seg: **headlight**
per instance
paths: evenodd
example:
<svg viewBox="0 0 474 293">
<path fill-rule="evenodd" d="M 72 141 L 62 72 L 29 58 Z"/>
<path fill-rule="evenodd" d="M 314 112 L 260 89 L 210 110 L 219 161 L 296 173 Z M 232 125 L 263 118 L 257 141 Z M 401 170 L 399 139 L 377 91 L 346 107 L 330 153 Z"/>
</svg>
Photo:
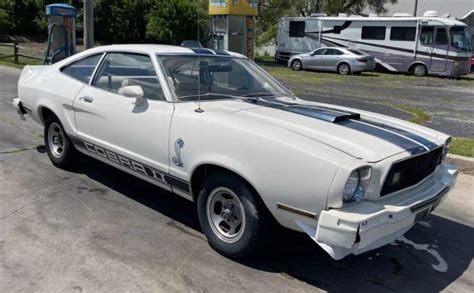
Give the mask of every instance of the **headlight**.
<svg viewBox="0 0 474 293">
<path fill-rule="evenodd" d="M 443 153 L 442 161 L 444 161 L 449 151 L 449 149 L 452 139 L 450 136 L 446 141 L 444 146 Z"/>
<path fill-rule="evenodd" d="M 355 170 L 350 175 L 344 187 L 343 196 L 343 200 L 346 202 L 352 202 L 355 198 L 356 193 L 359 187 L 360 179 L 359 171 Z"/>
<path fill-rule="evenodd" d="M 343 194 L 343 201 L 347 203 L 356 201 L 361 199 L 364 197 L 366 188 L 367 188 L 370 182 L 371 172 L 371 167 L 365 167 L 352 171 L 344 187 Z"/>
</svg>

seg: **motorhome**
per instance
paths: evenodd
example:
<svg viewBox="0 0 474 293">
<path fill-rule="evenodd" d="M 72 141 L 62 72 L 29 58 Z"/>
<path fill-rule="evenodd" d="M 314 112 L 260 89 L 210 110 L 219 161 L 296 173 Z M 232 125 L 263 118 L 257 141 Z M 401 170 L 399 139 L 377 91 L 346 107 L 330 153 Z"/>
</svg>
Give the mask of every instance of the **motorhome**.
<svg viewBox="0 0 474 293">
<path fill-rule="evenodd" d="M 275 56 L 275 62 L 286 64 L 292 55 L 310 52 L 321 47 L 338 46 L 361 50 L 374 56 L 378 66 L 392 72 L 399 72 L 412 73 L 418 76 L 427 75 L 457 76 L 469 74 L 470 68 L 470 60 L 472 48 L 469 31 L 466 24 L 451 18 L 437 16 L 437 11 L 428 11 L 421 17 L 413 17 L 407 14 L 396 14 L 390 17 L 380 17 L 372 15 L 368 17 L 341 15 L 337 17 L 328 17 L 323 14 L 315 14 L 309 17 L 283 17 L 279 23 Z"/>
</svg>

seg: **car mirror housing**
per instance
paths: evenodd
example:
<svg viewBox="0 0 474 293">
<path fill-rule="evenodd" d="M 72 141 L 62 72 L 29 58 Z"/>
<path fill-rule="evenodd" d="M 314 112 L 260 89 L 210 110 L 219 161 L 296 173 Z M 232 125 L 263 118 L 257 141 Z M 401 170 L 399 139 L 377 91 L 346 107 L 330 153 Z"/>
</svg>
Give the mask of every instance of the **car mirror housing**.
<svg viewBox="0 0 474 293">
<path fill-rule="evenodd" d="M 118 92 L 121 95 L 131 98 L 142 98 L 144 95 L 143 88 L 142 90 L 141 86 L 135 85 L 131 86 L 125 86 L 120 88 Z"/>
</svg>

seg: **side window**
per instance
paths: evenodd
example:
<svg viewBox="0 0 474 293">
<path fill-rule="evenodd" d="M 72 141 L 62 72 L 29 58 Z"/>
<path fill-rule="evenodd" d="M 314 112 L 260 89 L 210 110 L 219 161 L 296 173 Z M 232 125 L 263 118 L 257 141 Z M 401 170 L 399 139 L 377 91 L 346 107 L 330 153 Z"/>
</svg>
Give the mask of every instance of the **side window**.
<svg viewBox="0 0 474 293">
<path fill-rule="evenodd" d="M 370 26 L 372 27 L 362 27 L 362 32 L 361 37 L 362 39 L 379 40 L 385 40 L 386 28 L 387 27 Z"/>
<path fill-rule="evenodd" d="M 121 87 L 136 85 L 141 87 L 144 93 L 144 98 L 154 100 L 165 100 L 163 91 L 149 56 L 145 55 L 129 53 L 108 53 L 100 67 L 93 83 L 94 86 L 114 93 L 118 93 Z"/>
<path fill-rule="evenodd" d="M 305 21 L 290 21 L 290 25 L 289 36 L 292 37 L 296 37 L 300 38 L 305 37 Z"/>
<path fill-rule="evenodd" d="M 316 49 L 313 53 L 313 55 L 325 55 L 325 52 L 328 50 L 326 49 L 318 49 L 317 51 Z"/>
<path fill-rule="evenodd" d="M 325 53 L 325 55 L 343 55 L 343 54 L 340 50 L 336 49 L 327 49 Z"/>
<path fill-rule="evenodd" d="M 63 73 L 68 75 L 85 83 L 89 83 L 92 76 L 94 70 L 102 55 L 101 53 L 96 55 L 88 56 L 64 67 L 61 70 Z"/>
<path fill-rule="evenodd" d="M 390 40 L 395 41 L 414 41 L 416 37 L 416 27 L 392 27 L 391 29 L 390 36 Z"/>
<path fill-rule="evenodd" d="M 429 45 L 433 44 L 434 28 L 432 27 L 422 27 L 420 37 L 420 42 L 425 45 Z"/>
<path fill-rule="evenodd" d="M 437 28 L 436 33 L 436 37 L 435 44 L 438 45 L 447 45 L 448 42 L 447 37 L 446 29 L 442 28 Z"/>
</svg>

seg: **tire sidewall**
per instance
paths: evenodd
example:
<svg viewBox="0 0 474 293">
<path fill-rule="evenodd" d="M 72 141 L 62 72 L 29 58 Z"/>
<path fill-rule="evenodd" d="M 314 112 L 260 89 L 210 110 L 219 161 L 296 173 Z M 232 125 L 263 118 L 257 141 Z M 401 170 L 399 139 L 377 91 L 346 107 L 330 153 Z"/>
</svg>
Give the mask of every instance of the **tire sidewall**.
<svg viewBox="0 0 474 293">
<path fill-rule="evenodd" d="M 206 236 L 211 247 L 220 253 L 232 258 L 240 258 L 248 256 L 259 248 L 259 239 L 262 233 L 262 218 L 257 208 L 257 202 L 252 192 L 244 182 L 237 177 L 230 174 L 222 174 L 218 173 L 210 176 L 202 186 L 197 202 L 198 215 L 202 231 Z M 233 243 L 228 243 L 223 241 L 216 235 L 209 222 L 207 215 L 207 201 L 212 191 L 219 187 L 225 187 L 231 190 L 238 196 L 242 203 L 245 215 L 245 224 L 243 233 L 239 240 Z"/>
<path fill-rule="evenodd" d="M 44 142 L 47 154 L 52 163 L 56 166 L 62 168 L 66 168 L 70 166 L 73 160 L 74 154 L 75 156 L 75 151 L 74 147 L 70 141 L 59 119 L 53 116 L 51 116 L 46 119 L 44 127 Z M 58 157 L 54 156 L 50 148 L 48 136 L 49 128 L 52 123 L 57 123 L 61 129 L 64 136 L 64 148 L 62 156 Z"/>
</svg>

